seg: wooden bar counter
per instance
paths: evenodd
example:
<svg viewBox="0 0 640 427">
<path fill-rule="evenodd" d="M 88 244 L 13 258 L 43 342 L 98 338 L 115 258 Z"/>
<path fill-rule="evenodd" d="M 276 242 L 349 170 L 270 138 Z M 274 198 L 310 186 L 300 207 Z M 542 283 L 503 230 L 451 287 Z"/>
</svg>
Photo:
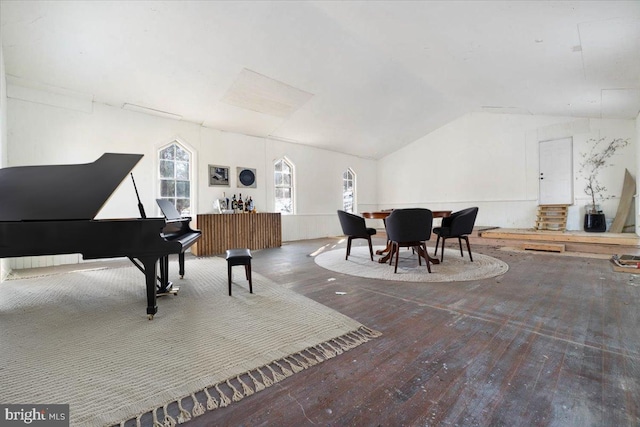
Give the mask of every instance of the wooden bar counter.
<svg viewBox="0 0 640 427">
<path fill-rule="evenodd" d="M 236 214 L 204 214 L 196 216 L 197 226 L 202 232 L 202 236 L 192 247 L 192 253 L 197 256 L 215 255 L 224 253 L 227 249 L 238 248 L 248 248 L 252 250 L 275 247 L 280 247 L 282 242 L 281 213 L 238 213 Z"/>
</svg>

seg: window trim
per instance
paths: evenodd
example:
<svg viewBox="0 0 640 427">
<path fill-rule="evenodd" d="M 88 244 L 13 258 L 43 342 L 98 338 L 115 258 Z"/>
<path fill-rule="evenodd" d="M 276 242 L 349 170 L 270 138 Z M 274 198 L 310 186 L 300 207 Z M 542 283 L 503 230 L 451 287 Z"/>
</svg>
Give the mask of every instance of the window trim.
<svg viewBox="0 0 640 427">
<path fill-rule="evenodd" d="M 352 203 L 352 208 L 351 213 L 357 213 L 357 195 L 356 186 L 357 182 L 356 179 L 357 177 L 355 171 L 349 166 L 342 174 L 342 207 L 346 212 L 346 208 L 344 203 L 345 187 L 345 174 L 349 174 L 351 175 Z"/>
<path fill-rule="evenodd" d="M 283 215 L 295 215 L 297 211 L 296 200 L 297 202 L 296 191 L 296 184 L 295 180 L 296 175 L 295 166 L 293 162 L 285 156 L 283 156 L 273 161 L 273 174 L 274 192 L 273 196 L 274 210 L 275 212 L 279 212 Z M 283 162 L 289 167 L 291 176 L 291 182 L 289 188 L 290 188 L 291 198 L 292 212 L 289 213 L 276 210 L 276 193 L 277 188 L 285 188 L 283 187 L 279 187 L 275 185 L 276 163 Z"/>
<path fill-rule="evenodd" d="M 189 153 L 190 157 L 190 168 L 189 172 L 190 190 L 190 215 L 193 219 L 198 212 L 198 169 L 197 152 L 190 144 L 180 137 L 174 137 L 164 142 L 156 144 L 154 156 L 154 192 L 153 205 L 157 216 L 162 217 L 163 215 L 159 207 L 155 201 L 156 198 L 160 198 L 161 184 L 161 180 L 159 175 L 160 165 L 159 152 L 173 144 L 176 144 Z"/>
</svg>

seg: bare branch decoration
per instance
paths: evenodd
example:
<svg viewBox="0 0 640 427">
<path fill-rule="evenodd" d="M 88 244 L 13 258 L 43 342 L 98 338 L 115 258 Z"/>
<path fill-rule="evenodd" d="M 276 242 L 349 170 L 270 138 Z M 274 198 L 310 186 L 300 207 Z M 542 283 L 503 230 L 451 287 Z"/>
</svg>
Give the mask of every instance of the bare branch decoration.
<svg viewBox="0 0 640 427">
<path fill-rule="evenodd" d="M 592 146 L 589 151 L 585 153 L 581 153 L 582 161 L 580 164 L 580 171 L 587 181 L 584 190 L 585 194 L 591 198 L 591 203 L 587 213 L 598 213 L 596 201 L 604 201 L 614 197 L 607 194 L 607 188 L 602 185 L 599 180 L 599 175 L 602 170 L 613 165 L 612 163 L 608 163 L 608 160 L 620 149 L 629 145 L 629 139 L 616 138 L 606 143 L 607 138 L 601 138 L 599 139 L 590 139 L 586 142 Z"/>
</svg>

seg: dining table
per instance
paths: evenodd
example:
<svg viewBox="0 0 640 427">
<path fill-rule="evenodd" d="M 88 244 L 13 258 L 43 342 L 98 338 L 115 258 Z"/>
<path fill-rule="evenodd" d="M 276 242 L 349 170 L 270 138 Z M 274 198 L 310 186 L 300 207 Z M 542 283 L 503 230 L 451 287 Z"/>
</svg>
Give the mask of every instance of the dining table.
<svg viewBox="0 0 640 427">
<path fill-rule="evenodd" d="M 375 211 L 362 213 L 362 217 L 369 219 L 381 219 L 384 221 L 392 213 L 393 209 L 389 209 L 387 210 Z M 385 255 L 378 260 L 379 263 L 386 263 L 391 258 L 391 248 L 392 244 L 391 241 L 387 240 L 386 248 L 376 251 L 376 255 Z M 433 218 L 442 218 L 449 217 L 453 211 L 450 210 L 434 210 L 432 212 Z M 430 262 L 433 264 L 439 264 L 439 259 L 430 257 L 428 253 L 424 251 L 420 248 L 418 255 L 423 257 L 426 262 Z"/>
</svg>

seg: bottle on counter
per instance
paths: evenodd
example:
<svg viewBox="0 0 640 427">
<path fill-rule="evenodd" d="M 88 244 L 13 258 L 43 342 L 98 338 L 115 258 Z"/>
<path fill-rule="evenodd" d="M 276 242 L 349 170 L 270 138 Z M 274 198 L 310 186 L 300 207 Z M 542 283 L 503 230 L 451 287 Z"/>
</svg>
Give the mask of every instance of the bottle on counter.
<svg viewBox="0 0 640 427">
<path fill-rule="evenodd" d="M 248 205 L 248 211 L 252 213 L 254 212 L 254 203 L 251 196 L 250 198 L 249 196 Z"/>
<path fill-rule="evenodd" d="M 231 204 L 231 208 L 234 212 L 235 211 L 238 209 L 238 203 L 235 194 L 234 194 L 232 198 Z"/>
<path fill-rule="evenodd" d="M 243 213 L 244 209 L 244 203 L 242 198 L 241 193 L 239 193 L 238 206 L 238 212 Z"/>
<path fill-rule="evenodd" d="M 220 205 L 221 209 L 225 210 L 228 209 L 229 202 L 227 197 L 226 199 L 226 197 L 225 192 L 222 192 L 222 197 L 220 200 Z"/>
</svg>

